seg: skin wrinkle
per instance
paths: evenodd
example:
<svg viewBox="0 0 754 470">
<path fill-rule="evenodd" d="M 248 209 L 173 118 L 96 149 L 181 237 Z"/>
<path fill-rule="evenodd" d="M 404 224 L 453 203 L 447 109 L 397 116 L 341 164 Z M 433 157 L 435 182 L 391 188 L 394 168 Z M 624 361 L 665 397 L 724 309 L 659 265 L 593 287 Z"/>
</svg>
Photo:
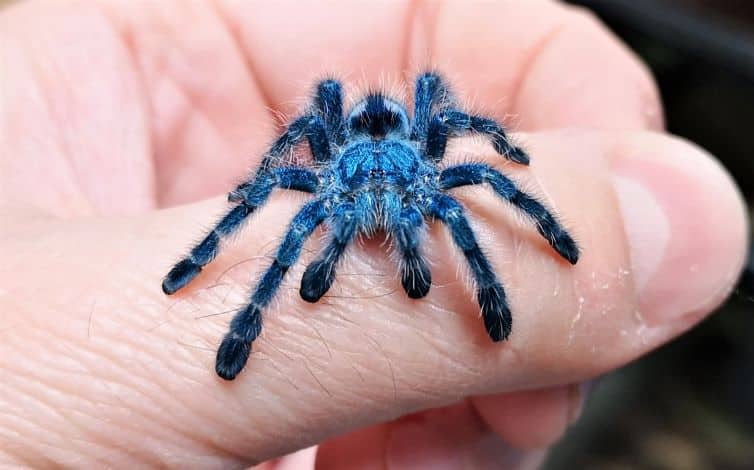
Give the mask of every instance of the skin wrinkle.
<svg viewBox="0 0 754 470">
<path fill-rule="evenodd" d="M 225 190 L 227 169 L 238 168 L 238 175 L 247 158 L 238 158 L 233 154 L 259 153 L 259 144 L 248 145 L 252 139 L 256 141 L 270 129 L 269 120 L 265 118 L 258 126 L 255 121 L 239 122 L 237 114 L 258 111 L 261 100 L 255 85 L 246 83 L 252 79 L 245 67 L 241 52 L 219 55 L 208 59 L 207 45 L 212 45 L 217 49 L 233 49 L 233 36 L 209 2 L 194 2 L 178 16 L 167 11 L 158 3 L 141 10 L 132 9 L 127 3 L 107 2 L 113 14 L 131 35 L 138 38 L 137 46 L 142 48 L 137 69 L 150 81 L 152 93 L 148 98 L 154 151 L 150 157 L 157 162 L 163 190 L 158 196 L 160 200 L 173 204 L 190 200 L 186 195 L 190 188 L 199 185 L 180 164 L 178 160 L 203 169 L 214 182 L 215 192 L 202 194 L 206 196 Z M 195 60 L 210 60 L 219 72 L 226 72 L 216 80 L 215 89 L 193 77 L 197 74 L 187 72 Z M 212 166 L 208 159 L 213 158 L 217 162 L 217 154 L 208 155 L 196 140 L 204 139 L 215 146 L 221 146 L 223 166 Z M 182 35 L 182 28 L 187 20 L 199 15 L 205 23 L 195 32 Z M 226 103 L 229 110 L 225 113 L 216 113 L 218 105 Z M 153 44 L 159 37 L 166 37 L 160 44 L 174 44 L 173 48 Z M 239 99 L 233 100 L 229 93 L 235 89 Z M 173 124 L 168 128 L 159 127 L 169 122 Z M 145 35 L 147 27 L 153 28 Z"/>
<path fill-rule="evenodd" d="M 158 396 L 153 395 L 154 389 L 149 387 L 144 387 L 144 384 L 131 386 L 125 383 L 119 383 L 117 384 L 120 388 L 125 387 L 141 396 L 139 403 L 143 404 L 146 403 L 151 403 L 154 405 L 161 402 L 170 402 L 165 400 L 165 397 Z M 146 410 L 159 410 L 159 407 L 146 405 L 142 410 L 141 415 L 145 418 L 149 419 L 154 422 L 159 422 L 155 414 Z M 173 428 L 171 430 L 168 422 L 168 431 L 172 431 L 172 434 L 176 435 L 180 435 L 179 429 Z M 118 368 L 119 361 L 114 359 L 110 364 L 110 365 Z M 150 389 L 151 395 L 146 395 L 139 390 Z M 133 378 L 133 374 L 122 374 L 113 374 L 117 376 L 125 376 Z M 96 418 L 96 415 L 100 412 L 94 412 L 89 414 L 90 418 Z M 75 396 L 75 390 L 68 391 L 69 396 Z M 153 429 L 160 429 L 159 427 L 155 428 L 150 426 L 144 426 L 144 428 Z M 134 435 L 142 435 L 144 429 L 141 429 L 141 433 L 134 433 Z M 118 445 L 117 441 L 110 441 L 112 445 Z M 202 443 L 194 438 L 195 444 L 200 444 Z M 100 353 L 96 354 L 100 358 L 104 356 Z M 93 429 L 90 423 L 86 428 Z M 163 438 L 168 437 L 170 433 L 163 435 Z M 78 409 L 86 409 L 86 407 L 79 406 Z M 102 434 L 96 433 L 101 438 Z M 118 398 L 118 395 L 114 395 L 115 398 Z M 129 425 L 124 423 L 127 428 Z M 70 425 L 67 429 L 71 429 Z M 79 429 L 83 430 L 79 425 Z M 95 425 L 94 429 L 98 429 Z M 57 342 L 53 344 L 60 344 Z M 53 371 L 57 370 L 56 367 Z M 72 357 L 76 357 L 74 354 Z M 99 377 L 103 377 L 100 374 Z"/>
<path fill-rule="evenodd" d="M 65 162 L 66 178 L 76 188 L 74 175 L 78 174 L 71 161 L 71 150 L 67 139 L 54 139 L 58 143 L 60 159 L 59 160 Z M 51 87 L 38 84 L 37 88 L 40 90 L 39 95 L 44 101 L 45 105 L 40 107 L 48 112 L 49 120 L 60 124 L 68 121 L 56 116 L 55 111 L 57 107 L 52 105 L 52 101 L 48 93 L 42 91 Z M 32 65 L 36 71 L 33 75 L 39 79 L 37 82 L 44 81 L 48 74 L 44 72 L 42 65 L 35 60 Z M 93 208 L 82 194 L 79 193 L 80 189 L 78 186 L 76 193 L 84 199 L 82 203 L 86 202 L 88 212 L 93 212 Z M 60 83 L 62 76 L 57 76 L 55 81 Z M 51 63 L 45 63 L 45 66 L 49 67 Z M 28 55 L 34 57 L 33 53 Z M 77 203 L 76 207 L 79 207 Z"/>
<path fill-rule="evenodd" d="M 523 86 L 527 77 L 530 73 L 533 67 L 543 52 L 554 43 L 566 28 L 569 18 L 563 18 L 562 22 L 552 26 L 549 32 L 542 36 L 538 43 L 535 44 L 527 55 L 527 59 L 522 65 L 521 70 L 511 89 L 512 105 L 511 110 L 521 110 L 522 108 L 519 103 Z"/>
<path fill-rule="evenodd" d="M 561 25 L 555 36 L 542 47 L 537 49 L 537 56 L 527 63 L 527 76 L 535 75 L 536 68 L 549 52 L 557 47 L 562 48 L 569 45 L 568 39 L 587 33 L 595 39 L 595 44 L 603 48 L 610 47 L 631 58 L 636 58 L 635 54 L 629 49 L 614 35 L 608 31 L 606 32 L 595 15 L 587 9 L 579 6 L 568 5 L 563 9 L 569 16 Z M 641 109 L 638 121 L 622 122 L 618 128 L 637 129 L 650 129 L 661 130 L 663 126 L 663 115 L 660 103 L 659 93 L 649 70 L 640 60 L 635 60 L 637 66 L 631 70 L 631 77 L 635 79 L 626 86 L 631 86 L 637 90 L 641 103 L 635 109 Z M 520 80 L 514 99 L 515 106 L 511 108 L 517 110 L 521 108 L 519 103 L 526 94 L 525 86 L 528 80 Z M 551 122 L 540 123 L 541 119 L 536 114 L 532 114 L 537 129 L 542 130 L 553 127 L 558 128 L 569 127 L 556 119 L 554 127 Z M 586 128 L 603 128 L 610 129 L 609 125 L 600 121 L 594 122 L 592 117 L 587 117 L 587 121 L 579 126 Z M 604 37 L 610 41 L 597 41 L 600 36 Z M 547 104 L 557 105 L 558 101 Z M 634 116 L 634 113 L 628 113 L 627 116 Z M 529 127 L 531 122 L 523 128 Z"/>
<path fill-rule="evenodd" d="M 234 25 L 221 3 L 224 0 L 207 0 L 214 10 L 232 39 L 236 53 L 242 58 L 247 72 L 260 95 L 264 108 L 268 111 L 270 119 L 274 121 L 275 117 L 272 111 L 273 107 L 268 92 L 258 77 L 258 75 L 255 71 L 254 63 L 251 55 L 245 46 L 238 28 L 238 25 Z"/>
<path fill-rule="evenodd" d="M 128 62 L 136 77 L 139 91 L 137 96 L 143 109 L 150 109 L 150 112 L 142 114 L 145 126 L 150 132 L 150 137 L 145 139 L 146 151 L 149 155 L 154 155 L 154 128 L 152 102 L 145 97 L 149 96 L 146 79 L 143 69 L 139 65 L 137 52 L 132 31 L 130 31 L 120 22 L 116 20 L 116 15 L 109 10 L 106 3 L 97 3 L 96 6 L 101 12 L 105 16 L 109 19 L 108 23 L 118 30 L 118 34 L 127 53 Z M 150 177 L 149 184 L 153 208 L 157 206 L 158 197 L 156 163 L 153 159 L 147 159 L 150 165 L 150 169 L 149 173 Z"/>
<path fill-rule="evenodd" d="M 406 17 L 404 21 L 403 44 L 403 55 L 400 61 L 402 71 L 403 70 L 408 70 L 411 62 L 411 52 L 413 49 L 413 28 L 419 18 L 418 13 L 420 9 L 420 0 L 410 0 Z M 425 38 L 425 44 L 428 43 L 427 38 Z"/>
<path fill-rule="evenodd" d="M 56 153 L 63 158 L 57 159 L 65 163 L 63 166 L 56 166 L 56 170 L 65 172 L 64 177 L 57 180 L 60 184 L 61 179 L 71 185 L 71 189 L 65 191 L 66 195 L 65 201 L 69 201 L 64 206 L 72 206 L 78 209 L 87 211 L 92 210 L 83 195 L 79 193 L 78 188 L 73 181 L 74 169 L 67 157 L 68 153 L 66 142 L 60 139 L 54 139 L 56 149 Z M 51 122 L 60 122 L 60 120 L 55 118 L 49 95 L 43 91 L 46 87 L 40 85 L 40 81 L 42 81 L 47 74 L 43 72 L 43 68 L 39 61 L 33 60 L 36 56 L 32 53 L 29 53 L 27 61 L 31 68 L 36 71 L 31 74 L 35 79 L 33 88 L 38 91 L 35 96 L 46 105 L 36 106 L 40 111 L 45 113 L 46 121 Z M 45 174 L 47 169 L 38 167 L 36 170 L 37 174 Z M 45 210 L 44 213 L 48 215 L 58 212 L 53 210 L 49 211 Z M 70 201 L 72 195 L 78 196 L 74 202 Z M 54 140 L 49 138 L 45 143 Z"/>
<path fill-rule="evenodd" d="M 94 24 L 96 20 L 102 19 L 95 24 L 106 31 L 96 31 L 99 33 L 107 33 L 106 39 L 113 42 L 114 46 L 117 47 L 117 53 L 118 66 L 123 58 L 132 59 L 128 46 L 119 33 L 113 23 L 103 9 L 98 6 L 94 6 L 92 10 L 89 10 L 90 5 L 81 3 L 82 10 L 95 13 L 95 18 L 88 23 Z M 129 99 L 134 98 L 138 99 L 140 97 L 139 92 L 144 92 L 145 88 L 138 73 L 128 73 L 127 78 L 119 81 L 116 93 L 126 93 Z M 151 182 L 151 189 L 146 192 L 153 196 L 147 198 L 153 201 L 154 189 L 154 168 L 150 161 L 146 170 L 147 178 L 147 182 Z M 137 125 L 139 132 L 148 129 L 147 113 L 140 113 L 138 114 L 145 117 L 143 122 L 141 119 Z M 92 198 L 97 196 L 97 193 L 92 194 L 92 190 L 101 192 L 101 188 L 95 187 L 83 192 L 91 203 Z M 86 175 L 89 170 L 88 166 L 81 167 L 74 165 L 74 172 L 78 175 Z M 148 137 L 140 140 L 136 148 L 140 148 L 144 145 L 146 146 L 145 151 L 149 151 L 151 147 Z M 67 151 L 68 159 L 74 162 L 79 162 L 79 159 L 73 158 L 73 154 L 82 152 L 73 152 L 69 145 Z M 72 83 L 67 88 L 74 91 L 82 85 L 79 83 Z M 96 213 L 105 212 L 105 208 L 98 209 L 92 205 L 92 213 Z M 60 81 L 62 75 L 64 78 L 66 74 L 56 74 L 55 81 L 56 83 Z M 141 210 L 150 209 L 154 208 L 154 204 L 150 204 L 146 207 L 139 208 Z M 134 69 L 125 69 L 129 72 L 138 71 L 138 68 Z M 144 172 L 140 162 L 139 169 L 140 172 Z M 86 176 L 77 179 L 79 180 L 86 180 Z M 122 73 L 123 69 L 119 68 L 117 72 Z M 66 133 L 76 135 L 75 131 Z M 67 142 L 66 139 L 61 138 L 60 141 Z M 66 118 L 65 122 L 71 122 Z M 60 128 L 66 128 L 63 124 Z M 129 171 L 128 167 L 123 171 Z M 142 102 L 140 107 L 145 105 Z M 129 130 L 132 126 L 129 127 L 125 132 Z M 125 135 L 131 135 L 131 132 Z"/>
<path fill-rule="evenodd" d="M 144 387 L 144 384 L 139 386 L 133 387 L 133 391 L 137 391 L 141 389 L 149 389 L 153 391 L 153 388 L 149 387 Z M 176 429 L 172 429 L 174 430 L 176 435 L 181 435 L 181 430 Z M 143 416 L 147 418 L 152 414 L 147 412 L 145 415 L 142 411 Z M 164 401 L 166 400 L 159 398 L 155 400 L 157 402 Z M 117 366 L 118 362 L 117 360 L 111 364 Z M 194 439 L 196 442 L 198 445 L 201 441 Z M 125 376 L 129 376 L 129 374 L 119 374 Z M 149 400 L 149 396 L 143 396 L 146 398 Z M 159 409 L 159 407 L 152 407 L 155 409 Z M 58 344 L 57 342 L 52 344 Z M 75 355 L 72 357 L 76 357 Z"/>
</svg>

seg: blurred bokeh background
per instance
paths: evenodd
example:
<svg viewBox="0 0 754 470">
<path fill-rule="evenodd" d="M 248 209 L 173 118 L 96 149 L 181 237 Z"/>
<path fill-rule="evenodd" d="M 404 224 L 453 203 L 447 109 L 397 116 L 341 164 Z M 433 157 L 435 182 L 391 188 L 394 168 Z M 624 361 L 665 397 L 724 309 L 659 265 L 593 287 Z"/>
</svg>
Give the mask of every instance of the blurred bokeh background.
<svg viewBox="0 0 754 470">
<path fill-rule="evenodd" d="M 754 469 L 754 286 L 754 274 L 743 279 L 736 293 L 719 312 L 688 334 L 622 370 L 604 377 L 596 384 L 581 421 L 574 426 L 549 457 L 546 469 L 671 469 L 675 470 Z M 667 125 L 670 131 L 696 142 L 716 155 L 736 179 L 745 194 L 750 208 L 754 207 L 754 0 L 570 0 L 592 10 L 650 65 L 658 81 L 666 110 Z M 753 256 L 749 267 L 754 272 Z"/>
</svg>

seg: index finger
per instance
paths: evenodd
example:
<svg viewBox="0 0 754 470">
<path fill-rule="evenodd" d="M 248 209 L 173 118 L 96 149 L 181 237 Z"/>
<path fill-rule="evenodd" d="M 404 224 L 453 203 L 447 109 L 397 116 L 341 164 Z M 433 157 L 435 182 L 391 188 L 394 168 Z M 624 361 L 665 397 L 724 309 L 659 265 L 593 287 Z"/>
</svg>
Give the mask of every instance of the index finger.
<svg viewBox="0 0 754 470">
<path fill-rule="evenodd" d="M 460 83 L 462 94 L 475 96 L 477 103 L 500 119 L 512 113 L 520 130 L 539 130 L 551 128 L 574 127 L 626 129 L 662 128 L 663 123 L 661 105 L 657 89 L 646 66 L 590 13 L 585 10 L 549 1 L 506 1 L 485 3 L 485 8 L 470 8 L 462 2 L 423 3 L 415 18 L 414 30 L 427 32 L 414 34 L 411 62 L 421 68 L 430 53 L 433 62 L 448 69 L 454 82 Z"/>
<path fill-rule="evenodd" d="M 501 119 L 513 113 L 516 127 L 525 130 L 565 127 L 589 127 L 630 129 L 661 128 L 663 120 L 659 96 L 649 71 L 626 47 L 592 16 L 583 10 L 550 1 L 498 1 L 470 7 L 467 2 L 430 2 L 329 3 L 325 6 L 307 2 L 295 4 L 297 15 L 290 16 L 291 5 L 267 6 L 262 12 L 245 2 L 227 0 L 222 7 L 248 59 L 252 63 L 270 106 L 288 111 L 290 100 L 301 96 L 301 87 L 328 71 L 355 82 L 364 77 L 373 81 L 435 67 L 458 86 L 458 96 L 470 97 L 487 113 Z"/>
</svg>

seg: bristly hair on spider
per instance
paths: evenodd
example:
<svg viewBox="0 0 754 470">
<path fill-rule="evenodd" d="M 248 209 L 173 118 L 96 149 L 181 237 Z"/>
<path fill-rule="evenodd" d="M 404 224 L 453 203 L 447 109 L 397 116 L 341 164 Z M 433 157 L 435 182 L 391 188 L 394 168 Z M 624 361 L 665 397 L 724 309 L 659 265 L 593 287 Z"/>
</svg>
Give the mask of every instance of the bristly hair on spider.
<svg viewBox="0 0 754 470">
<path fill-rule="evenodd" d="M 502 284 L 479 246 L 461 204 L 447 192 L 461 186 L 484 184 L 532 220 L 538 231 L 564 259 L 575 265 L 580 253 L 574 240 L 545 206 L 535 198 L 517 188 L 510 179 L 487 164 L 471 162 L 439 169 L 449 138 L 467 134 L 487 135 L 497 153 L 513 162 L 527 166 L 529 158 L 525 151 L 511 142 L 502 126 L 492 119 L 467 113 L 458 108 L 445 82 L 437 73 L 425 72 L 416 79 L 413 119 L 403 104 L 379 92 L 369 93 L 344 114 L 341 82 L 331 79 L 319 82 L 309 111 L 291 121 L 267 152 L 255 174 L 228 194 L 232 207 L 208 235 L 169 271 L 162 284 L 163 292 L 171 295 L 188 284 L 219 252 L 221 241 L 239 229 L 244 221 L 266 202 L 274 188 L 308 192 L 314 196 L 293 218 L 277 250 L 275 258 L 256 285 L 249 303 L 237 312 L 217 352 L 216 373 L 225 380 L 233 380 L 246 365 L 253 342 L 261 332 L 263 312 L 275 296 L 287 271 L 298 259 L 306 240 L 321 223 L 327 225 L 330 236 L 319 256 L 304 270 L 299 295 L 307 302 L 318 302 L 333 284 L 339 260 L 355 237 L 381 231 L 393 236 L 400 257 L 401 283 L 409 298 L 420 299 L 429 293 L 432 275 L 420 245 L 420 234 L 428 220 L 439 220 L 450 230 L 453 240 L 466 258 L 476 285 L 476 295 L 487 332 L 494 342 L 502 341 L 512 333 L 512 317 Z M 303 142 L 307 142 L 314 162 L 310 167 L 283 163 L 281 157 Z"/>
</svg>

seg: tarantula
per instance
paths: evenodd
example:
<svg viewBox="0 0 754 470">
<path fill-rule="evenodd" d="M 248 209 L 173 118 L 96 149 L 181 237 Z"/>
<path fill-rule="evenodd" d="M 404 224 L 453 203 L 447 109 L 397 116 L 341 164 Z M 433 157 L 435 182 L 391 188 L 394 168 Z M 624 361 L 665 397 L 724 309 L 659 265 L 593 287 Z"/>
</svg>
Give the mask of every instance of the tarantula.
<svg viewBox="0 0 754 470">
<path fill-rule="evenodd" d="M 431 286 L 431 273 L 421 249 L 421 235 L 426 219 L 438 219 L 448 227 L 455 243 L 465 256 L 476 284 L 476 295 L 487 332 L 494 342 L 506 339 L 511 332 L 512 318 L 504 290 L 488 260 L 479 246 L 462 207 L 447 191 L 462 186 L 486 183 L 500 196 L 533 220 L 538 231 L 560 255 L 573 265 L 577 262 L 579 250 L 573 239 L 541 202 L 518 189 L 510 179 L 488 165 L 481 163 L 466 163 L 442 169 L 438 167 L 444 155 L 449 137 L 472 133 L 488 136 L 497 152 L 514 163 L 528 165 L 529 158 L 525 151 L 511 143 L 501 125 L 491 119 L 468 114 L 457 108 L 447 86 L 437 73 L 426 72 L 416 79 L 414 115 L 412 120 L 403 104 L 381 93 L 369 93 L 344 116 L 341 82 L 328 78 L 317 85 L 313 102 L 307 112 L 291 122 L 265 155 L 258 171 L 230 193 L 228 199 L 235 204 L 207 236 L 170 270 L 161 285 L 165 294 L 172 294 L 187 285 L 218 253 L 221 240 L 236 231 L 255 210 L 264 204 L 275 188 L 303 191 L 315 195 L 293 218 L 271 264 L 258 282 L 249 303 L 236 314 L 217 352 L 216 373 L 225 380 L 233 380 L 247 362 L 253 342 L 261 332 L 263 311 L 274 297 L 286 273 L 299 257 L 304 243 L 319 225 L 324 223 L 329 227 L 330 237 L 321 253 L 306 269 L 301 280 L 300 295 L 307 302 L 317 302 L 334 283 L 337 263 L 358 233 L 370 236 L 380 230 L 393 236 L 401 259 L 401 283 L 408 296 L 417 299 L 426 296 Z M 282 164 L 280 159 L 305 139 L 308 143 L 315 165 L 308 167 Z"/>
</svg>

